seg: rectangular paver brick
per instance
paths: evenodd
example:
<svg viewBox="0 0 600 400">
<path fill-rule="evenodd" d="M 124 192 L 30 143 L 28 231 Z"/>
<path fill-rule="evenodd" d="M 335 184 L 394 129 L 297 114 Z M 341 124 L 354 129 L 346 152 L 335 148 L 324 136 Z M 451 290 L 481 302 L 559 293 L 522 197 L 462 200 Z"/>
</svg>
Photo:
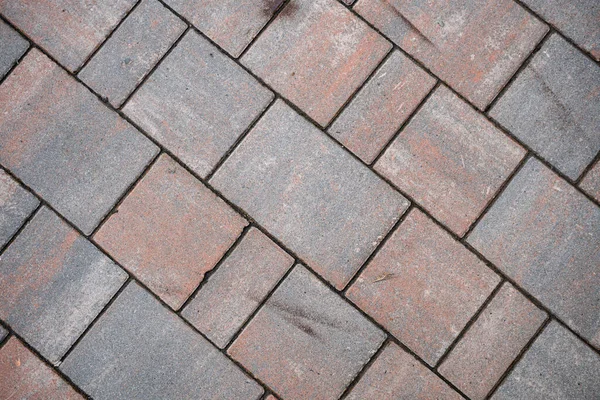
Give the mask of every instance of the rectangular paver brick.
<svg viewBox="0 0 600 400">
<path fill-rule="evenodd" d="M 142 80 L 145 76 L 163 56 L 186 28 L 186 24 L 156 0 L 143 0 L 137 8 L 133 11 L 83 69 L 79 72 L 78 76 L 95 91 L 108 99 L 113 106 L 119 107 Z"/>
<path fill-rule="evenodd" d="M 114 214 L 107 221 L 94 236 L 95 241 L 120 263 L 138 278 L 172 308 L 178 309 L 192 293 L 202 280 L 205 273 L 213 268 L 240 234 L 247 222 L 228 205 L 182 167 L 167 155 L 161 155 L 159 159 L 125 199 Z"/>
<path fill-rule="evenodd" d="M 11 27 L 3 21 L 0 20 L 0 80 L 4 77 L 17 61 L 26 51 L 29 47 L 29 42 Z"/>
<path fill-rule="evenodd" d="M 60 369 L 80 387 L 95 399 L 144 399 L 260 399 L 263 389 L 207 341 L 135 282 L 129 284 L 61 365 Z"/>
<path fill-rule="evenodd" d="M 335 121 L 329 129 L 329 133 L 365 162 L 371 163 L 404 122 L 433 87 L 436 80 L 425 72 L 411 60 L 399 51 L 394 51 Z"/>
<path fill-rule="evenodd" d="M 600 275 L 597 270 L 600 265 L 600 209 L 584 196 L 538 161 L 532 157 L 513 179 L 492 207 L 484 216 L 468 237 L 468 242 L 501 270 L 544 304 L 573 329 L 600 349 Z"/>
<path fill-rule="evenodd" d="M 5 251 L 0 261 L 0 318 L 43 356 L 53 363 L 60 359 L 94 319 L 126 280 L 127 274 L 76 231 L 70 227 L 48 208 L 43 207 Z"/>
<path fill-rule="evenodd" d="M 266 236 L 255 228 L 251 228 L 238 245 L 217 270 L 202 287 L 194 298 L 182 312 L 182 316 L 204 334 L 220 348 L 224 348 L 243 324 L 257 308 L 293 264 L 293 258 L 282 250 Z"/>
<path fill-rule="evenodd" d="M 484 399 L 528 342 L 533 336 L 546 318 L 546 313 L 539 309 L 509 283 L 505 283 L 493 299 L 482 312 L 474 323 L 438 369 L 440 373 L 473 400 Z"/>
<path fill-rule="evenodd" d="M 600 162 L 597 162 L 594 167 L 591 168 L 580 183 L 580 187 L 587 193 L 594 198 L 600 203 Z"/>
<path fill-rule="evenodd" d="M 0 169 L 0 248 L 5 245 L 18 230 L 31 213 L 35 210 L 39 203 L 36 197 L 21 186 L 4 171 Z"/>
<path fill-rule="evenodd" d="M 296 266 L 265 304 L 228 350 L 229 354 L 284 399 L 337 399 L 383 342 L 386 336 L 363 316 L 302 266 Z"/>
<path fill-rule="evenodd" d="M 64 66 L 71 71 L 75 71 L 103 41 L 131 8 L 137 0 L 89 0 L 85 1 L 75 0 L 0 0 L 0 12 L 4 16 L 31 38 L 34 42 L 47 51 Z"/>
<path fill-rule="evenodd" d="M 551 322 L 533 344 L 494 395 L 492 400 L 571 400 L 575 399 L 588 400 L 596 400 L 600 391 L 600 356 L 582 342 L 574 335 L 557 322 Z"/>
<path fill-rule="evenodd" d="M 549 29 L 512 0 L 502 0 L 482 2 L 477 0 L 435 0 L 427 2 L 409 2 L 401 0 L 359 0 L 354 9 L 403 49 L 420 61 L 434 73 L 460 93 L 480 109 L 484 109 L 494 98 Z"/>
<path fill-rule="evenodd" d="M 126 189 L 138 176 L 158 151 L 156 146 L 116 113 L 110 110 L 82 85 L 78 83 L 57 65 L 35 48 L 23 60 L 0 87 L 0 154 L 0 162 L 69 220 L 86 234 L 90 233 L 113 206 Z"/>
<path fill-rule="evenodd" d="M 124 112 L 133 120 L 195 172 L 203 177 L 207 175 L 238 138 L 269 104 L 273 94 L 209 42 L 194 31 L 189 31 L 176 47 L 125 105 Z"/>
<path fill-rule="evenodd" d="M 279 100 L 267 112 L 211 179 L 211 184 L 227 198 L 239 206 L 337 288 L 341 289 L 345 286 L 408 206 L 408 201 L 324 134 Z"/>
<path fill-rule="evenodd" d="M 391 48 L 391 44 L 364 23 L 343 6 L 335 1 L 327 0 L 294 0 L 287 5 L 242 58 L 242 63 L 278 92 L 295 104 L 320 125 L 325 126 L 329 123 L 336 113 L 376 67 Z"/>
<path fill-rule="evenodd" d="M 434 365 L 487 298 L 500 280 L 486 265 L 421 212 L 415 209 L 410 213 L 371 261 L 347 292 L 347 297 L 429 364 Z"/>
<path fill-rule="evenodd" d="M 70 400 L 83 399 L 62 377 L 45 364 L 16 338 L 12 337 L 0 350 L 0 399 L 37 399 L 41 400 L 45 399 Z"/>
<path fill-rule="evenodd" d="M 525 150 L 443 85 L 431 96 L 415 116 L 392 143 L 376 164 L 375 168 L 424 207 L 436 218 L 461 237 L 465 233 L 525 155 Z"/>
<path fill-rule="evenodd" d="M 282 0 L 165 0 L 168 4 L 218 45 L 234 57 L 238 57 L 270 19 L 284 1 Z"/>
<path fill-rule="evenodd" d="M 490 111 L 490 115 L 528 146 L 538 153 L 571 179 L 576 180 L 600 150 L 600 67 L 558 35 L 553 34 Z"/>
<path fill-rule="evenodd" d="M 348 395 L 347 400 L 363 400 L 367 399 L 390 400 L 404 399 L 409 400 L 429 400 L 433 399 L 454 400 L 464 399 L 461 395 L 456 392 L 442 380 L 409 354 L 394 343 L 390 342 Z"/>
</svg>

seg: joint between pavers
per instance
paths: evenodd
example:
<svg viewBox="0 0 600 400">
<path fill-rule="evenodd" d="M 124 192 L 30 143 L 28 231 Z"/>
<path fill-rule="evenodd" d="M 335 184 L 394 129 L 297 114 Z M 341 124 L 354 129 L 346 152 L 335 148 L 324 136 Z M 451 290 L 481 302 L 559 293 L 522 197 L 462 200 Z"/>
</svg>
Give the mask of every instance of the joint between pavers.
<svg viewBox="0 0 600 400">
<path fill-rule="evenodd" d="M 596 165 L 600 164 L 600 149 L 598 152 L 591 162 L 586 167 L 575 182 L 576 186 L 578 187 L 588 174 Z"/>
</svg>

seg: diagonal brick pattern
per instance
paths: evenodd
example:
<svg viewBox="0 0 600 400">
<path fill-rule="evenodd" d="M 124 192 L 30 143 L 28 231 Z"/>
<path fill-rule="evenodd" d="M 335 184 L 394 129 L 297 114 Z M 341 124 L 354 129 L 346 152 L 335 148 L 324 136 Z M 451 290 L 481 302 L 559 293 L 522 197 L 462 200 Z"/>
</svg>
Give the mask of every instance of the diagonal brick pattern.
<svg viewBox="0 0 600 400">
<path fill-rule="evenodd" d="M 600 8 L 595 0 L 403 1 L 399 0 L 0 0 L 0 399 L 239 399 L 243 400 L 488 399 L 598 399 L 600 387 Z"/>
</svg>

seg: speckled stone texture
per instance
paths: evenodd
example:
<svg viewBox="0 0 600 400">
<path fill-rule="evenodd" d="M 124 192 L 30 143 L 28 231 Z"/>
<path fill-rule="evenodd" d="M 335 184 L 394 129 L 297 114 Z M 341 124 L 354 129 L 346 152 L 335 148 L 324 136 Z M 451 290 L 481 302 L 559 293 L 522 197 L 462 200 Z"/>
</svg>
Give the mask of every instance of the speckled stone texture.
<svg viewBox="0 0 600 400">
<path fill-rule="evenodd" d="M 284 399 L 337 399 L 383 342 L 386 335 L 302 266 L 296 266 L 229 349 L 228 353 Z"/>
<path fill-rule="evenodd" d="M 128 277 L 126 273 L 50 210 L 44 207 L 34 217 L 17 238 L 3 254 L 0 263 L 0 318 L 49 361 L 55 363 L 60 359 L 94 319 Z"/>
<path fill-rule="evenodd" d="M 524 156 L 525 150 L 499 130 L 446 87 L 440 86 L 393 142 L 376 164 L 374 168 L 423 206 L 435 217 L 458 235 L 462 237 Z"/>
<path fill-rule="evenodd" d="M 130 283 L 61 365 L 60 369 L 89 395 L 98 400 L 127 399 L 189 399 L 193 398 L 212 399 L 239 399 L 258 400 L 264 391 L 259 385 L 245 374 L 206 340 L 160 303 L 136 283 Z"/>
<path fill-rule="evenodd" d="M 242 52 L 271 18 L 285 0 L 166 0 L 166 3 L 188 20 L 203 33 L 234 57 L 238 57 Z"/>
<path fill-rule="evenodd" d="M 46 50 L 62 65 L 71 71 L 75 71 L 105 39 L 135 3 L 135 0 L 88 0 L 84 1 L 70 0 L 0 0 L 0 13 L 20 29 L 36 43 Z"/>
<path fill-rule="evenodd" d="M 17 61 L 26 51 L 30 43 L 11 27 L 3 21 L 0 20 L 0 80 L 4 77 Z"/>
<path fill-rule="evenodd" d="M 258 307 L 293 264 L 293 258 L 287 254 L 261 232 L 255 228 L 251 228 L 238 245 L 217 270 L 202 287 L 193 299 L 182 312 L 182 316 L 186 319 L 220 348 L 224 348 L 244 323 Z"/>
<path fill-rule="evenodd" d="M 420 211 L 413 209 L 348 290 L 346 296 L 430 365 L 434 365 L 501 280 L 482 262 Z"/>
<path fill-rule="evenodd" d="M 555 33 L 544 45 L 492 109 L 489 114 L 522 141 L 547 160 L 569 178 L 575 181 L 600 150 L 600 67 Z"/>
<path fill-rule="evenodd" d="M 13 337 L 0 349 L 0 398 L 8 400 L 13 399 L 36 399 L 84 400 L 78 393 L 54 371 L 40 360 L 17 339 Z"/>
<path fill-rule="evenodd" d="M 538 161 L 531 158 L 512 181 L 468 237 L 468 242 L 495 265 L 560 317 L 574 330 L 600 349 L 600 275 L 597 270 L 600 263 L 600 209 L 584 196 Z"/>
<path fill-rule="evenodd" d="M 210 183 L 262 225 L 339 290 L 344 287 L 407 208 L 408 201 L 306 120 L 279 100 L 269 110 L 211 179 Z"/>
<path fill-rule="evenodd" d="M 326 126 L 353 93 L 365 80 L 391 48 L 389 43 L 339 3 L 328 0 L 292 0 L 282 11 L 242 58 L 242 63 L 322 126 Z"/>
<path fill-rule="evenodd" d="M 563 33 L 585 50 L 589 52 L 596 60 L 600 61 L 600 3 L 596 0 L 522 0 L 522 2 L 547 21 L 555 26 Z"/>
<path fill-rule="evenodd" d="M 129 185 L 136 179 L 158 150 L 149 140 L 117 114 L 111 111 L 83 86 L 79 84 L 57 65 L 39 51 L 33 49 L 0 87 L 0 154 L 0 163 L 7 168 L 86 234 L 90 234 L 100 221 L 113 206 Z"/>
<path fill-rule="evenodd" d="M 482 312 L 474 323 L 438 369 L 440 373 L 455 385 L 472 400 L 484 399 L 542 324 L 546 317 L 546 313 L 539 309 L 509 283 L 505 283 L 500 290 Z"/>
<path fill-rule="evenodd" d="M 123 109 L 128 116 L 200 176 L 205 177 L 240 136 L 268 105 L 272 98 L 272 93 L 210 43 L 195 32 L 190 30 L 186 35 L 128 102 Z"/>
<path fill-rule="evenodd" d="M 580 184 L 581 189 L 600 202 L 600 162 L 597 162 L 588 173 L 584 177 Z"/>
<path fill-rule="evenodd" d="M 111 216 L 94 237 L 95 241 L 120 263 L 137 277 L 173 309 L 178 309 L 192 293 L 202 280 L 205 273 L 213 268 L 240 234 L 247 222 L 199 181 L 167 155 L 162 155 L 119 207 L 117 212 Z"/>
<path fill-rule="evenodd" d="M 596 400 L 600 391 L 600 356 L 578 339 L 572 333 L 556 322 L 552 322 L 538 338 L 492 397 L 493 400 Z"/>
<path fill-rule="evenodd" d="M 163 56 L 180 35 L 184 32 L 187 25 L 156 0 L 143 0 L 121 25 L 78 75 L 80 79 L 101 95 L 106 97 L 114 107 L 119 107 L 142 80 L 145 76 Z"/>
<path fill-rule="evenodd" d="M 480 109 L 484 109 L 494 98 L 545 34 L 549 28 L 511 0 L 480 1 L 476 0 L 435 0 L 427 2 L 409 2 L 401 0 L 359 0 L 354 7 L 357 12 L 396 43 L 400 47 L 422 62 L 435 74 L 450 85 Z"/>
<path fill-rule="evenodd" d="M 7 243 L 23 224 L 25 221 L 38 206 L 39 202 L 35 196 L 22 187 L 3 170 L 0 169 L 0 249 Z"/>
<path fill-rule="evenodd" d="M 464 399 L 442 380 L 409 354 L 394 343 L 389 343 L 366 373 L 358 382 L 345 399 L 350 400 L 363 400 L 367 399 L 390 400 L 429 400 L 433 399 L 454 400 Z"/>
<path fill-rule="evenodd" d="M 434 86 L 436 80 L 425 72 L 412 61 L 399 51 L 394 51 L 329 128 L 329 133 L 369 165 L 400 127 Z"/>
</svg>

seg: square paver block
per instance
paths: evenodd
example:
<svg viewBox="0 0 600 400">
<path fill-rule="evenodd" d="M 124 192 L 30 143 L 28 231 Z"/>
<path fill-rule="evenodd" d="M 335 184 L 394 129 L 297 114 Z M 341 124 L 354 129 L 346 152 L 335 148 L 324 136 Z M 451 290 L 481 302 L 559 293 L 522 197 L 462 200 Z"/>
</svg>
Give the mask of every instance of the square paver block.
<svg viewBox="0 0 600 400">
<path fill-rule="evenodd" d="M 0 20 L 0 80 L 4 77 L 21 56 L 25 53 L 29 46 L 29 42 L 11 27 L 3 21 Z"/>
<path fill-rule="evenodd" d="M 600 265 L 600 209 L 584 196 L 538 161 L 532 157 L 513 179 L 499 198 L 468 237 L 468 242 L 495 265 L 545 305 L 574 330 L 600 349 L 600 275 L 597 270 Z"/>
<path fill-rule="evenodd" d="M 552 24 L 569 37 L 581 47 L 592 55 L 596 60 L 600 61 L 600 3 L 596 0 L 521 0 L 530 8 L 544 19 Z"/>
<path fill-rule="evenodd" d="M 193 170 L 202 177 L 207 175 L 238 138 L 268 105 L 274 95 L 254 78 L 194 31 L 189 31 L 176 47 L 125 105 L 124 111 L 128 116 Z"/>
<path fill-rule="evenodd" d="M 119 107 L 142 80 L 145 76 L 163 56 L 186 28 L 186 24 L 156 0 L 143 0 L 140 4 L 127 18 L 81 71 L 78 76 L 95 91 L 108 99 L 113 106 Z"/>
<path fill-rule="evenodd" d="M 218 45 L 234 57 L 238 57 L 271 18 L 285 0 L 165 0 L 168 4 Z"/>
<path fill-rule="evenodd" d="M 600 391 L 600 356 L 557 322 L 552 322 L 536 340 L 494 395 L 492 400 L 571 400 L 575 399 L 588 400 L 596 400 Z"/>
<path fill-rule="evenodd" d="M 33 48 L 0 87 L 0 154 L 0 162 L 86 234 L 90 233 L 114 205 L 130 184 L 135 180 L 158 151 L 155 145 L 116 113 L 110 110 L 83 86 L 78 83 L 56 64 L 37 50 Z"/>
<path fill-rule="evenodd" d="M 528 146 L 538 153 L 571 179 L 576 180 L 600 150 L 600 67 L 558 35 L 553 35 L 544 45 L 491 110 L 490 115 Z"/>
<path fill-rule="evenodd" d="M 336 113 L 376 67 L 391 48 L 391 44 L 343 6 L 335 1 L 327 0 L 292 0 L 282 11 L 242 58 L 242 63 L 282 95 L 295 104 L 319 124 L 326 127 Z"/>
<path fill-rule="evenodd" d="M 265 304 L 228 350 L 229 354 L 284 399 L 337 399 L 385 340 L 385 334 L 302 266 L 296 266 Z"/>
<path fill-rule="evenodd" d="M 277 101 L 269 110 L 211 179 L 212 184 L 234 203 L 238 205 L 339 290 L 344 287 L 407 208 L 408 201 L 333 141 L 281 101 Z"/>
<path fill-rule="evenodd" d="M 399 51 L 394 51 L 391 55 L 349 104 L 329 129 L 329 133 L 365 162 L 370 164 L 400 127 L 434 86 L 436 80 L 424 71 Z"/>
<path fill-rule="evenodd" d="M 0 169 L 0 248 L 5 245 L 18 230 L 31 213 L 35 210 L 39 203 L 36 197 L 26 190 L 8 175 L 5 171 Z"/>
<path fill-rule="evenodd" d="M 505 283 L 439 368 L 439 372 L 473 400 L 485 398 L 528 342 L 534 335 L 546 318 L 546 313 L 539 309 L 509 283 Z"/>
<path fill-rule="evenodd" d="M 600 162 L 597 162 L 594 167 L 590 170 L 588 172 L 580 184 L 581 189 L 600 202 Z"/>
<path fill-rule="evenodd" d="M 464 399 L 442 380 L 409 354 L 394 343 L 390 342 L 348 395 L 347 400 L 363 400 L 367 399 L 390 400 L 404 399 L 409 400 L 429 400 L 433 399 L 456 400 Z"/>
<path fill-rule="evenodd" d="M 433 216 L 461 237 L 465 233 L 525 155 L 525 150 L 447 88 L 440 86 L 393 142 L 376 164 L 375 168 L 429 211 Z"/>
<path fill-rule="evenodd" d="M 502 0 L 481 2 L 477 0 L 439 0 L 413 2 L 400 0 L 359 0 L 353 8 L 400 47 L 422 62 L 435 74 L 450 85 L 480 109 L 485 108 L 495 97 L 546 33 L 549 28 L 511 0 Z"/>
<path fill-rule="evenodd" d="M 294 259 L 282 250 L 266 236 L 255 228 L 251 228 L 239 244 L 217 270 L 202 287 L 192 301 L 182 312 L 182 316 L 203 333 L 220 348 L 224 348 L 236 333 L 280 280 L 293 264 Z"/>
<path fill-rule="evenodd" d="M 71 71 L 75 71 L 104 40 L 136 2 L 136 0 L 54 0 L 50 1 L 34 0 L 0 0 L 0 13 L 20 29 L 36 43 L 47 51 L 64 66 Z"/>
<path fill-rule="evenodd" d="M 84 400 L 81 396 L 58 374 L 38 358 L 17 339 L 13 336 L 0 350 L 0 399 L 37 399 Z"/>
<path fill-rule="evenodd" d="M 347 292 L 346 296 L 430 365 L 434 365 L 487 298 L 501 279 L 475 256 L 421 212 L 415 209 L 407 217 L 379 251 Z"/>
<path fill-rule="evenodd" d="M 118 212 L 111 216 L 94 237 L 95 241 L 172 308 L 178 309 L 192 293 L 202 280 L 205 273 L 213 268 L 240 234 L 247 222 L 198 180 L 168 156 L 163 154 L 118 208 Z"/>
<path fill-rule="evenodd" d="M 144 289 L 135 283 L 130 283 L 59 367 L 72 381 L 96 400 L 108 399 L 241 399 L 256 400 L 261 397 L 263 389 L 230 360 Z"/>
<path fill-rule="evenodd" d="M 52 363 L 58 362 L 118 290 L 127 278 L 127 274 L 94 246 L 47 208 L 43 207 L 33 218 L 16 239 L 7 249 L 0 260 L 0 318 L 33 347 Z"/>
</svg>

